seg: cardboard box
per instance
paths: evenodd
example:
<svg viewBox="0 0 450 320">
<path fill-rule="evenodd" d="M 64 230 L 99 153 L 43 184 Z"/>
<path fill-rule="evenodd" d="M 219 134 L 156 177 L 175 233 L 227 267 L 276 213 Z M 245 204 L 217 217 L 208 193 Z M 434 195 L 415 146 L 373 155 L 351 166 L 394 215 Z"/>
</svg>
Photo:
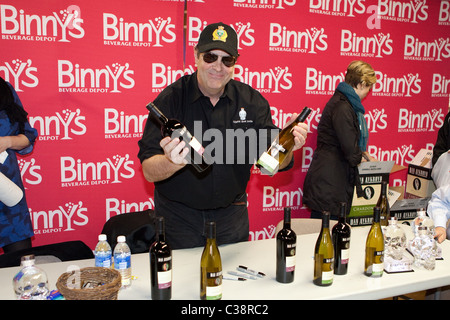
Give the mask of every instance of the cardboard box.
<svg viewBox="0 0 450 320">
<path fill-rule="evenodd" d="M 394 161 L 373 161 L 371 162 L 362 162 L 358 167 L 362 188 L 364 193 L 364 197 L 358 198 L 356 194 L 356 187 L 354 190 L 352 205 L 350 212 L 347 217 L 347 222 L 352 226 L 372 225 L 373 210 L 381 194 L 381 185 L 382 181 L 386 181 L 389 186 L 389 175 L 395 163 Z"/>
<path fill-rule="evenodd" d="M 407 181 L 406 188 L 406 198 L 415 198 L 413 197 L 424 198 L 431 197 L 431 195 L 436 189 L 433 181 L 431 177 L 432 164 L 431 160 L 434 151 L 426 149 L 421 149 L 410 163 L 408 167 Z"/>
<path fill-rule="evenodd" d="M 428 205 L 429 198 L 417 198 L 415 199 L 402 199 L 398 200 L 392 205 L 390 210 L 391 216 L 395 216 L 399 220 L 410 220 L 414 219 L 417 215 L 417 211 L 421 208 L 427 208 L 427 203 Z"/>
</svg>

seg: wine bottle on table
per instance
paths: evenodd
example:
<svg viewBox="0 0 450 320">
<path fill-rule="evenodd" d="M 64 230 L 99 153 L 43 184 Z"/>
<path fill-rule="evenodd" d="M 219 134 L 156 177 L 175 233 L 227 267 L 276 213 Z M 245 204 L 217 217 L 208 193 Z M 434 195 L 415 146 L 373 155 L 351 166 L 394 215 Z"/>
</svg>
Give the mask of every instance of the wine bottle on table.
<svg viewBox="0 0 450 320">
<path fill-rule="evenodd" d="M 207 237 L 205 246 L 201 258 L 201 270 L 200 298 L 203 300 L 220 300 L 222 297 L 222 266 L 220 253 L 217 246 L 216 239 L 216 226 L 215 222 L 207 222 L 205 226 Z"/>
<path fill-rule="evenodd" d="M 292 123 L 288 126 L 282 129 L 276 138 L 265 152 L 261 155 L 256 164 L 263 174 L 274 175 L 278 171 L 279 167 L 290 153 L 293 149 L 295 144 L 294 140 L 294 136 L 292 133 L 294 127 L 300 122 L 304 122 L 309 115 L 312 109 L 305 107 L 302 111 Z"/>
<path fill-rule="evenodd" d="M 152 116 L 160 123 L 161 129 L 161 133 L 163 137 L 169 136 L 173 139 L 178 138 L 186 143 L 186 147 L 188 147 L 189 151 L 186 157 L 189 161 L 189 162 L 198 172 L 202 172 L 208 168 L 212 162 L 208 159 L 203 147 L 200 143 L 188 130 L 181 122 L 175 119 L 169 119 L 151 102 L 146 106 Z"/>
<path fill-rule="evenodd" d="M 276 237 L 276 245 L 277 249 L 276 256 L 276 280 L 281 283 L 288 283 L 293 282 L 294 278 L 295 267 L 296 261 L 296 236 L 295 232 L 291 228 L 291 207 L 284 207 L 284 216 L 283 227 L 278 233 Z"/>
<path fill-rule="evenodd" d="M 330 212 L 324 211 L 322 214 L 322 227 L 318 238 L 315 246 L 314 261 L 314 276 L 313 283 L 319 286 L 330 286 L 333 282 L 334 270 L 334 250 L 329 228 Z"/>
<path fill-rule="evenodd" d="M 380 222 L 381 226 L 387 226 L 390 218 L 390 208 L 387 196 L 387 182 L 383 181 L 381 185 L 381 193 L 376 205 L 376 207 L 380 207 Z"/>
<path fill-rule="evenodd" d="M 348 270 L 349 256 L 351 229 L 350 225 L 346 223 L 347 203 L 342 202 L 340 208 L 340 212 L 338 218 L 338 222 L 333 226 L 332 231 L 332 238 L 335 255 L 334 266 L 334 274 L 342 275 L 346 274 Z"/>
<path fill-rule="evenodd" d="M 171 249 L 165 240 L 165 234 L 164 217 L 157 217 L 156 222 L 156 240 L 151 246 L 149 251 L 150 255 L 151 283 L 151 294 L 152 300 L 171 300 L 172 282 L 172 254 Z"/>
<path fill-rule="evenodd" d="M 374 207 L 374 212 L 372 225 L 366 240 L 365 259 L 365 263 L 364 274 L 370 277 L 380 277 L 383 275 L 384 265 L 384 238 L 382 230 L 380 223 L 380 207 Z"/>
</svg>

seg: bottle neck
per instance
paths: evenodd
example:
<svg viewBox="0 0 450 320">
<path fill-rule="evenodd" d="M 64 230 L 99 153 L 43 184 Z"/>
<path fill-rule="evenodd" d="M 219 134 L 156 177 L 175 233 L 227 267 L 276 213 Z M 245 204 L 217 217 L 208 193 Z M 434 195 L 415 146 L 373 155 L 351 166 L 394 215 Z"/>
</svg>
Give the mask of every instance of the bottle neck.
<svg viewBox="0 0 450 320">
<path fill-rule="evenodd" d="M 151 102 L 146 106 L 150 112 L 153 117 L 161 124 L 164 125 L 168 122 L 168 118 Z"/>
<path fill-rule="evenodd" d="M 346 203 L 341 203 L 340 211 L 339 214 L 338 218 L 338 222 L 342 222 L 341 223 L 345 222 L 346 216 L 347 207 Z"/>
<path fill-rule="evenodd" d="M 380 223 L 380 210 L 374 210 L 373 220 L 373 224 Z"/>
<path fill-rule="evenodd" d="M 215 244 L 216 242 L 216 226 L 215 222 L 208 222 L 206 225 L 206 232 L 207 240 L 207 244 Z"/>
<path fill-rule="evenodd" d="M 164 218 L 162 217 L 158 217 L 157 220 L 156 232 L 157 238 L 160 241 L 165 241 L 165 231 Z"/>
<path fill-rule="evenodd" d="M 322 230 L 325 229 L 329 229 L 330 213 L 328 212 L 323 212 L 322 217 Z"/>
<path fill-rule="evenodd" d="M 291 223 L 291 209 L 289 207 L 285 207 L 287 208 L 284 208 L 284 226 L 283 224 L 284 229 L 290 229 Z"/>
</svg>

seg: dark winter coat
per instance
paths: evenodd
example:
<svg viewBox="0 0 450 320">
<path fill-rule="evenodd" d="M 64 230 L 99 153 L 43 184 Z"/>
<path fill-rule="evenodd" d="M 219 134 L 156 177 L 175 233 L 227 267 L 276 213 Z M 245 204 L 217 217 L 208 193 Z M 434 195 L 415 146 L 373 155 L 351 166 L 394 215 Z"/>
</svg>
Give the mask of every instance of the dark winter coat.
<svg viewBox="0 0 450 320">
<path fill-rule="evenodd" d="M 357 165 L 361 162 L 362 152 L 358 145 L 358 140 L 360 135 L 360 131 L 357 117 L 348 99 L 340 92 L 336 90 L 334 94 L 324 108 L 318 127 L 317 147 L 314 152 L 313 158 L 305 179 L 303 191 L 304 190 L 303 203 L 313 210 L 321 212 L 325 210 L 329 211 L 333 215 L 338 215 L 340 206 L 340 202 L 347 202 L 347 209 L 350 210 L 355 185 L 359 180 Z"/>
</svg>

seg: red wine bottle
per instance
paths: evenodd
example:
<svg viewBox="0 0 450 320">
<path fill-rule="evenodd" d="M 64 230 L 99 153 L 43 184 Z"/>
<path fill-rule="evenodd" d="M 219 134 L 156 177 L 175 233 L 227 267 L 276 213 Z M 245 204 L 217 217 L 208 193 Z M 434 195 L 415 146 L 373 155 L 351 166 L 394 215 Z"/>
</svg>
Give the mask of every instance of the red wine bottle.
<svg viewBox="0 0 450 320">
<path fill-rule="evenodd" d="M 175 119 L 169 119 L 151 102 L 146 106 L 152 116 L 160 123 L 161 127 L 161 133 L 163 137 L 169 136 L 173 139 L 178 138 L 182 141 L 186 141 L 186 147 L 188 147 L 189 151 L 186 157 L 188 161 L 198 172 L 202 172 L 208 168 L 212 162 L 206 159 L 206 155 L 204 152 L 204 148 L 201 144 L 188 130 L 181 122 Z"/>
<path fill-rule="evenodd" d="M 295 267 L 296 261 L 296 236 L 295 232 L 291 228 L 291 207 L 284 207 L 284 218 L 283 227 L 278 233 L 276 237 L 276 245 L 277 249 L 276 258 L 276 280 L 281 283 L 288 283 L 293 282 L 294 278 Z"/>
<path fill-rule="evenodd" d="M 149 251 L 150 255 L 151 283 L 151 294 L 152 300 L 171 300 L 172 276 L 172 255 L 170 247 L 165 240 L 165 236 L 164 217 L 158 217 L 156 221 L 156 241 L 151 246 Z"/>
<path fill-rule="evenodd" d="M 344 202 L 341 203 L 340 212 L 338 218 L 338 222 L 333 226 L 332 231 L 332 237 L 333 245 L 335 253 L 334 268 L 334 274 L 342 275 L 346 274 L 348 270 L 349 256 L 350 243 L 351 229 L 350 225 L 346 223 L 346 218 L 347 204 Z"/>
</svg>

